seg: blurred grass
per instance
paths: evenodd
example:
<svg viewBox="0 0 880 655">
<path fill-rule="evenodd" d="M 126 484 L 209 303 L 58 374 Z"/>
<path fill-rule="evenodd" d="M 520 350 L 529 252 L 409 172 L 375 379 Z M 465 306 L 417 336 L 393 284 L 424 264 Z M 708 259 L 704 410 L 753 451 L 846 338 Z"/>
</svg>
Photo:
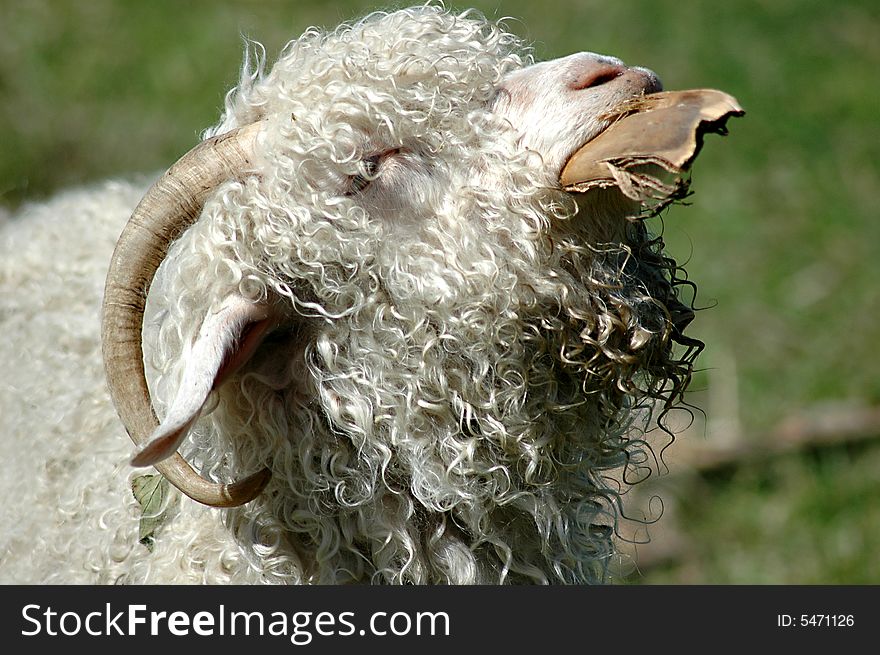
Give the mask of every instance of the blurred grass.
<svg viewBox="0 0 880 655">
<path fill-rule="evenodd" d="M 584 49 L 609 53 L 656 70 L 668 88 L 715 86 L 736 95 L 749 113 L 731 123 L 731 137 L 710 137 L 695 169 L 691 207 L 675 207 L 665 217 L 665 239 L 701 287 L 696 304 L 714 307 L 699 314 L 692 331 L 709 344 L 695 387 L 732 382 L 738 394 L 738 419 L 746 434 L 761 434 L 794 409 L 828 401 L 880 402 L 880 294 L 877 249 L 880 239 L 877 200 L 880 192 L 880 5 L 874 0 L 854 0 L 832 3 L 807 0 L 732 0 L 728 2 L 665 0 L 535 2 L 474 0 L 471 4 L 491 17 L 514 16 L 508 27 L 532 41 L 540 59 Z M 10 208 L 62 188 L 108 177 L 162 169 L 196 142 L 199 132 L 217 119 L 225 91 L 236 81 L 244 34 L 265 44 L 270 58 L 309 25 L 331 26 L 381 6 L 367 1 L 170 2 L 0 0 L 0 204 Z M 705 478 L 679 487 L 679 518 L 698 549 L 687 562 L 641 575 L 636 582 L 880 583 L 880 510 L 877 505 L 880 450 L 866 446 L 857 452 L 842 448 L 775 460 L 721 479 Z M 704 407 L 712 415 L 732 408 Z"/>
</svg>

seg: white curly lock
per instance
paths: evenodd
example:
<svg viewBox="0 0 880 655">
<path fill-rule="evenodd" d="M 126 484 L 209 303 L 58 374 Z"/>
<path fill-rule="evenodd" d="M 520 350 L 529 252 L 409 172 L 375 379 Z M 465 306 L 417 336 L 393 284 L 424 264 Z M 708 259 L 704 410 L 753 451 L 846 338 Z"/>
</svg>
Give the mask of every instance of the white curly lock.
<svg viewBox="0 0 880 655">
<path fill-rule="evenodd" d="M 16 440 L 39 434 L 26 463 L 3 475 L 4 492 L 36 476 L 20 504 L 46 513 L 36 522 L 14 508 L 2 544 L 7 581 L 386 583 L 579 583 L 605 580 L 618 515 L 619 471 L 638 462 L 644 448 L 631 425 L 639 409 L 679 401 L 700 345 L 681 334 L 693 313 L 677 300 L 678 268 L 642 223 L 626 219 L 625 203 L 600 193 L 586 201 L 559 189 L 559 171 L 573 151 L 605 128 L 616 105 L 660 86 L 653 73 L 588 53 L 535 65 L 521 40 L 480 16 L 429 6 L 373 15 L 329 33 L 311 30 L 289 44 L 268 73 L 260 57 L 228 96 L 223 117 L 207 138 L 259 121 L 253 176 L 220 185 L 196 222 L 172 247 L 149 294 L 143 338 L 152 396 L 163 426 L 182 415 L 181 451 L 205 477 L 224 481 L 267 467 L 272 477 L 260 495 L 240 508 L 210 509 L 170 492 L 154 537 L 139 540 L 140 509 L 131 497 L 126 444 L 100 381 L 96 323 L 101 277 L 113 240 L 140 191 L 121 185 L 66 195 L 5 229 L 3 287 L 26 288 L 45 275 L 69 275 L 56 299 L 40 288 L 41 310 L 17 308 L 3 316 L 8 331 L 26 320 L 62 315 L 61 335 L 76 327 L 83 347 L 61 356 L 51 338 L 30 337 L 37 351 L 9 354 L 19 384 L 2 409 Z M 236 302 L 265 308 L 266 329 L 251 340 L 244 326 L 212 328 Z M 67 262 L 27 261 L 25 239 L 36 248 L 75 230 Z M 51 390 L 41 391 L 30 365 L 48 361 Z"/>
</svg>

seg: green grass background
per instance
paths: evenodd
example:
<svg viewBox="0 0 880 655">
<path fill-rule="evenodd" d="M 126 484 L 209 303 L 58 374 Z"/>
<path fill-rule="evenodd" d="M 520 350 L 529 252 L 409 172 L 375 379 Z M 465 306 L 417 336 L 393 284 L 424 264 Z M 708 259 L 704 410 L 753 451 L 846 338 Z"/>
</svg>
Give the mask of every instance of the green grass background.
<svg viewBox="0 0 880 655">
<path fill-rule="evenodd" d="M 657 70 L 668 89 L 712 86 L 735 94 L 749 114 L 732 122 L 729 138 L 711 137 L 695 168 L 691 207 L 674 207 L 665 217 L 665 239 L 700 286 L 697 303 L 712 307 L 699 313 L 692 332 L 708 343 L 694 389 L 709 391 L 722 380 L 735 391 L 736 407 L 706 406 L 707 412 L 735 413 L 744 433 L 756 439 L 793 411 L 827 403 L 880 404 L 880 268 L 877 251 L 880 246 L 880 4 L 875 0 L 824 1 L 798 0 L 569 0 L 565 2 L 474 0 L 469 3 L 491 17 L 510 16 L 509 28 L 531 41 L 540 59 L 586 50 L 608 53 Z M 123 174 L 155 171 L 168 165 L 196 142 L 199 132 L 217 119 L 224 93 L 237 79 L 244 35 L 264 43 L 271 59 L 286 42 L 311 25 L 331 26 L 384 5 L 361 1 L 126 2 L 121 0 L 0 0 L 0 205 L 11 208 L 63 188 Z M 691 546 L 686 558 L 625 578 L 630 582 L 855 584 L 880 582 L 880 448 L 869 444 L 811 451 L 675 482 L 679 522 Z M 693 438 L 712 440 L 712 429 Z"/>
</svg>

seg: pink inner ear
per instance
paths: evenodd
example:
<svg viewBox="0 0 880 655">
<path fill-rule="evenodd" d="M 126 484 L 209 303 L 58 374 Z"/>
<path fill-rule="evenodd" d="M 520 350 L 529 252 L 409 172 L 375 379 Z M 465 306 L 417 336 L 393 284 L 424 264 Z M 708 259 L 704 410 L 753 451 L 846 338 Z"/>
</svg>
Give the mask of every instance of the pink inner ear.
<svg viewBox="0 0 880 655">
<path fill-rule="evenodd" d="M 235 347 L 227 349 L 221 365 L 214 375 L 214 381 L 212 389 L 217 389 L 232 375 L 248 362 L 276 322 L 270 317 L 246 323 L 235 340 Z"/>
<path fill-rule="evenodd" d="M 269 331 L 277 322 L 268 305 L 254 303 L 238 296 L 233 296 L 227 299 L 220 310 L 206 318 L 195 342 L 187 354 L 184 372 L 175 398 L 165 417 L 144 446 L 131 460 L 133 466 L 148 466 L 163 460 L 174 453 L 198 418 L 210 394 L 246 363 L 255 352 Z"/>
</svg>

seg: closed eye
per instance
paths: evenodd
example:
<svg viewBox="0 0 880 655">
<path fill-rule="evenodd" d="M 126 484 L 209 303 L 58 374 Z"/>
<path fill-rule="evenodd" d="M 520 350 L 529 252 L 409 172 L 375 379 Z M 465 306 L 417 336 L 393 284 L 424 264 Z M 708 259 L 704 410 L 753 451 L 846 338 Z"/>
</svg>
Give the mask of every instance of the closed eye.
<svg viewBox="0 0 880 655">
<path fill-rule="evenodd" d="M 380 172 L 382 164 L 387 158 L 396 154 L 400 149 L 390 149 L 364 158 L 361 162 L 363 172 L 350 177 L 350 185 L 348 190 L 345 195 L 349 196 L 363 192 L 378 176 Z"/>
</svg>

